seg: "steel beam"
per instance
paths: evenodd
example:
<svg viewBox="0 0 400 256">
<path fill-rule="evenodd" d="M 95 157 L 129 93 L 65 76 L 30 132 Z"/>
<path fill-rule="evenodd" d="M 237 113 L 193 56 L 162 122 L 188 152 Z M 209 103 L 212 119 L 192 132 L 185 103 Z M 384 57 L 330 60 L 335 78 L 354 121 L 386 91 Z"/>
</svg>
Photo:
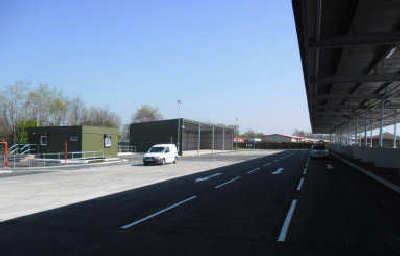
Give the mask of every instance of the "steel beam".
<svg viewBox="0 0 400 256">
<path fill-rule="evenodd" d="M 400 81 L 400 73 L 384 73 L 386 74 L 382 74 L 360 75 L 354 75 L 349 76 L 343 75 L 336 75 L 328 77 L 320 78 L 317 82 L 319 85 L 337 83 L 354 83 L 375 82 L 389 82 Z"/>
<path fill-rule="evenodd" d="M 389 33 L 376 33 L 358 34 L 346 35 L 320 39 L 319 41 L 310 41 L 309 46 L 319 48 L 335 48 L 354 47 L 363 46 L 386 45 L 393 45 L 400 44 L 400 33 L 396 32 L 391 32 Z"/>
<path fill-rule="evenodd" d="M 382 96 L 378 95 L 363 95 L 359 96 L 348 94 L 320 94 L 316 96 L 316 98 L 317 100 L 322 99 L 348 99 L 357 100 L 374 99 L 378 99 Z"/>
</svg>

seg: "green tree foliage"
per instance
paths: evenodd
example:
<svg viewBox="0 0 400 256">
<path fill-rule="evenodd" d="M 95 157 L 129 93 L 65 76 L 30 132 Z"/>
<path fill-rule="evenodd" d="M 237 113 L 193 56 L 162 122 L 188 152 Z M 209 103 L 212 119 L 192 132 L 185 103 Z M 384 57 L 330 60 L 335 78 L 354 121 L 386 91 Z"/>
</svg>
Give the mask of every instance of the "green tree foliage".
<svg viewBox="0 0 400 256">
<path fill-rule="evenodd" d="M 28 120 L 26 121 L 21 121 L 17 122 L 16 127 L 16 142 L 21 143 L 27 143 L 28 141 L 28 133 L 27 131 L 29 127 L 33 127 L 37 126 L 37 122 L 36 121 Z"/>
<path fill-rule="evenodd" d="M 132 121 L 135 122 L 153 121 L 162 119 L 162 116 L 158 108 L 149 106 L 148 105 L 144 105 L 140 107 L 132 117 Z"/>
<path fill-rule="evenodd" d="M 247 139 L 256 138 L 260 138 L 265 135 L 262 133 L 258 133 L 251 129 L 248 130 L 244 133 L 239 136 L 245 138 Z"/>
</svg>

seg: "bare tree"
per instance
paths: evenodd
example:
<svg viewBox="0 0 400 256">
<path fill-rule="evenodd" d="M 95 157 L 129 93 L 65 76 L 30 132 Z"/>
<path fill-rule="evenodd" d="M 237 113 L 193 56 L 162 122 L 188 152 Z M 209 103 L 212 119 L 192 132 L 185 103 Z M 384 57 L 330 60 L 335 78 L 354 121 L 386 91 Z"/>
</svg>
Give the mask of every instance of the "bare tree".
<svg viewBox="0 0 400 256">
<path fill-rule="evenodd" d="M 7 117 L 7 113 L 6 110 L 5 105 L 4 105 L 7 99 L 2 95 L 0 95 L 0 137 L 3 138 L 7 138 L 11 133 L 11 131 L 9 121 Z"/>
<path fill-rule="evenodd" d="M 81 97 L 74 97 L 70 102 L 69 116 L 68 119 L 69 123 L 73 125 L 78 125 L 83 121 L 84 111 L 86 111 L 83 101 L 79 98 Z"/>
<path fill-rule="evenodd" d="M 121 141 L 129 141 L 130 135 L 130 126 L 129 124 L 125 124 L 121 126 L 120 134 L 121 136 Z"/>
<path fill-rule="evenodd" d="M 40 125 L 57 125 L 66 124 L 66 117 L 68 110 L 69 100 L 63 95 L 62 91 L 56 88 L 51 88 L 46 84 L 41 84 L 36 90 L 32 90 L 29 92 L 27 100 L 25 104 L 27 109 L 29 110 L 28 113 L 29 119 L 34 120 Z"/>
<path fill-rule="evenodd" d="M 13 143 L 17 141 L 17 125 L 19 121 L 24 120 L 24 106 L 26 98 L 26 85 L 22 82 L 17 82 L 12 85 L 6 86 L 2 93 L 2 97 L 0 99 L 0 106 L 1 120 L 3 128 L 11 137 Z"/>
<path fill-rule="evenodd" d="M 95 108 L 93 107 L 88 110 L 86 108 L 83 112 L 83 117 L 81 123 L 81 124 L 86 125 L 94 125 L 112 127 L 119 127 L 121 122 L 120 117 L 115 113 L 110 111 L 105 108 Z"/>
<path fill-rule="evenodd" d="M 149 106 L 148 105 L 144 105 L 140 107 L 132 117 L 132 121 L 135 122 L 153 121 L 162 119 L 162 116 L 158 108 Z"/>
<path fill-rule="evenodd" d="M 16 82 L 15 84 L 7 86 L 0 91 L 0 137 L 11 138 L 11 143 L 21 142 L 26 139 L 26 128 L 39 125 L 80 125 L 85 124 L 107 126 L 120 127 L 120 117 L 106 108 L 86 108 L 82 100 L 78 97 L 71 100 L 63 95 L 62 91 L 56 88 L 50 88 L 47 84 L 42 84 L 37 88 L 32 89 L 23 82 Z"/>
</svg>

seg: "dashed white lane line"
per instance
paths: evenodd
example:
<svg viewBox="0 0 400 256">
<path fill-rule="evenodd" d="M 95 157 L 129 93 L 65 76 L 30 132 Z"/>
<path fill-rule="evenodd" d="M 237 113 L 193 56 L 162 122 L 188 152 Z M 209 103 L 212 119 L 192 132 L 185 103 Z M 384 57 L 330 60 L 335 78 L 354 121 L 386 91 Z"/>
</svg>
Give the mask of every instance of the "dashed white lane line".
<svg viewBox="0 0 400 256">
<path fill-rule="evenodd" d="M 308 158 L 305 164 L 303 175 L 307 174 L 309 166 L 310 160 L 310 158 Z"/>
<path fill-rule="evenodd" d="M 275 159 L 277 160 L 274 160 L 274 162 L 279 162 L 279 159 Z"/>
<path fill-rule="evenodd" d="M 164 213 L 173 209 L 187 202 L 196 198 L 198 197 L 195 195 L 192 196 L 181 201 L 173 204 L 170 206 L 157 212 L 147 216 L 143 218 L 130 223 L 122 226 L 119 228 L 124 229 L 128 229 L 138 224 L 139 224 Z"/>
<path fill-rule="evenodd" d="M 0 174 L 4 174 L 13 173 L 13 171 L 9 170 L 2 170 L 1 169 Z"/>
<path fill-rule="evenodd" d="M 234 182 L 240 178 L 240 176 L 236 176 L 238 177 L 235 177 L 229 181 L 221 184 L 214 187 L 216 189 L 218 189 L 224 186 Z"/>
<path fill-rule="evenodd" d="M 293 199 L 295 200 L 292 200 L 290 208 L 286 218 L 282 227 L 281 232 L 277 241 L 280 242 L 285 242 L 288 231 L 292 217 L 294 213 L 296 207 L 297 201 L 297 199 Z"/>
<path fill-rule="evenodd" d="M 333 165 L 329 164 L 327 164 L 327 169 L 330 170 L 334 169 Z"/>
<path fill-rule="evenodd" d="M 247 174 L 250 174 L 255 172 L 261 169 L 259 168 L 255 168 L 255 169 L 248 171 Z"/>
<path fill-rule="evenodd" d="M 309 167 L 310 159 L 311 158 L 308 158 L 305 165 L 305 168 L 308 168 Z"/>
<path fill-rule="evenodd" d="M 299 182 L 298 186 L 297 186 L 296 190 L 299 191 L 301 190 L 304 183 L 304 177 L 302 177 Z"/>
<path fill-rule="evenodd" d="M 207 181 L 209 179 L 220 175 L 223 173 L 215 173 L 213 174 L 212 174 L 208 176 L 196 178 L 195 181 L 196 183 L 201 182 Z"/>
<path fill-rule="evenodd" d="M 285 168 L 280 168 L 276 170 L 277 171 L 272 172 L 273 175 L 280 174 L 284 169 Z"/>
<path fill-rule="evenodd" d="M 265 167 L 271 165 L 271 163 L 267 163 L 263 165 Z"/>
</svg>

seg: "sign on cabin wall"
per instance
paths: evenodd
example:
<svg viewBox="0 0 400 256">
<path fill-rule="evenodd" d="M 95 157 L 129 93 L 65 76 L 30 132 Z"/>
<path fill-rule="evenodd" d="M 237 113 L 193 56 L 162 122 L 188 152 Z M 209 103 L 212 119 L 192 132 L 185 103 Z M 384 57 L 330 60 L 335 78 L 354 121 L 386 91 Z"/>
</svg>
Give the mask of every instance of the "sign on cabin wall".
<svg viewBox="0 0 400 256">
<path fill-rule="evenodd" d="M 104 147 L 108 148 L 112 146 L 112 142 L 111 137 L 110 135 L 105 135 L 104 138 Z"/>
</svg>

